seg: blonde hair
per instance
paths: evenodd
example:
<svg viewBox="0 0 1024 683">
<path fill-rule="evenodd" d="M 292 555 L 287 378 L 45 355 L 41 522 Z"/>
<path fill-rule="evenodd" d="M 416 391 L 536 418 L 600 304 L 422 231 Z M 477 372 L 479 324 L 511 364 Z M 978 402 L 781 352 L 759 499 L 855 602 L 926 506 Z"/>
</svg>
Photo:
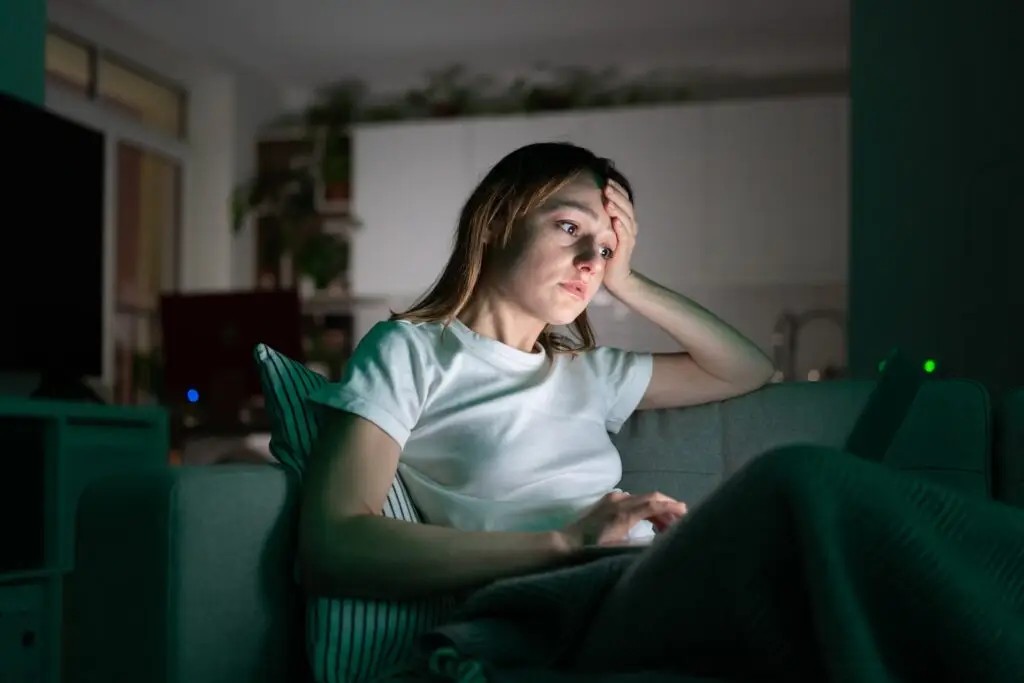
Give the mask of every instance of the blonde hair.
<svg viewBox="0 0 1024 683">
<path fill-rule="evenodd" d="M 442 322 L 447 325 L 454 321 L 475 294 L 486 266 L 489 249 L 506 250 L 513 234 L 536 209 L 567 185 L 588 174 L 603 188 L 610 178 L 623 185 L 632 200 L 632 192 L 628 182 L 609 160 L 598 157 L 588 150 L 568 143 L 537 143 L 517 149 L 499 161 L 473 191 L 461 211 L 451 255 L 444 269 L 429 291 L 407 310 L 399 313 L 392 312 L 391 319 L 415 322 Z M 573 337 L 554 333 L 548 325 L 537 340 L 547 354 L 575 353 L 595 348 L 595 337 L 585 309 L 570 325 Z"/>
</svg>

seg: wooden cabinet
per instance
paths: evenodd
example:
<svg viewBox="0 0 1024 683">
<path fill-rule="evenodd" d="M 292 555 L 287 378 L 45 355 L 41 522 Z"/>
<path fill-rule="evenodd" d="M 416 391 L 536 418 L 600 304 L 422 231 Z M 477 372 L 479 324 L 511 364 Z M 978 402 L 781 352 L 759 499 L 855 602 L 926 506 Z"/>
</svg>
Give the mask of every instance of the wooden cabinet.
<svg viewBox="0 0 1024 683">
<path fill-rule="evenodd" d="M 282 229 L 273 215 L 257 215 L 255 230 L 256 237 L 255 280 L 258 289 L 271 289 L 295 286 L 295 280 L 289 259 L 284 258 L 285 244 Z M 256 147 L 256 164 L 259 174 L 283 174 L 299 165 L 308 164 L 314 153 L 313 144 L 297 131 L 290 131 L 259 140 Z"/>
</svg>

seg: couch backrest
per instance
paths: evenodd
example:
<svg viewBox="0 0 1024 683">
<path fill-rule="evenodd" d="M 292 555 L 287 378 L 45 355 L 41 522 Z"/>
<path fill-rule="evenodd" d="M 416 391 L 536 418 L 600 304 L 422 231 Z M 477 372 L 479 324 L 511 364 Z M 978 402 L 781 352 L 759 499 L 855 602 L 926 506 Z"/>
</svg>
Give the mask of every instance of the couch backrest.
<svg viewBox="0 0 1024 683">
<path fill-rule="evenodd" d="M 81 499 L 78 511 L 76 568 L 68 583 L 67 640 L 70 682 L 163 680 L 169 683 L 273 682 L 302 679 L 305 662 L 300 637 L 301 603 L 293 582 L 295 513 L 298 493 L 297 480 L 279 467 L 224 465 L 216 467 L 174 468 L 161 472 L 112 478 L 93 487 Z M 730 474 L 764 450 L 798 440 L 840 447 L 873 386 L 870 382 L 780 384 L 724 403 L 682 410 L 643 412 L 633 415 L 616 438 L 624 456 L 624 487 L 630 490 L 661 489 L 694 505 Z M 986 392 L 971 382 L 945 381 L 927 384 L 886 459 L 891 463 L 970 492 L 985 494 L 989 491 L 990 413 Z M 1020 449 L 1023 430 L 1011 437 Z"/>
<path fill-rule="evenodd" d="M 669 411 L 637 412 L 614 438 L 624 458 L 623 489 L 637 491 L 659 490 L 695 505 L 751 458 L 772 448 L 796 442 L 815 443 L 841 448 L 875 384 L 871 381 L 840 381 L 815 383 L 782 383 L 726 402 Z M 990 495 L 991 411 L 987 392 L 977 383 L 959 380 L 928 381 L 886 456 L 886 462 L 968 492 Z"/>
</svg>

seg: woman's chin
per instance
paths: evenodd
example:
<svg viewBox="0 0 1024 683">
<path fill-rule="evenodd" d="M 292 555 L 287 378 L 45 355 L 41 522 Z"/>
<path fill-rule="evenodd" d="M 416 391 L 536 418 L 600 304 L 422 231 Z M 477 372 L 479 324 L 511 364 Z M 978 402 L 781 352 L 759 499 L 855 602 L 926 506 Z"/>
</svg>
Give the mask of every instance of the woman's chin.
<svg viewBox="0 0 1024 683">
<path fill-rule="evenodd" d="M 554 326 L 564 326 L 572 324 L 585 310 L 585 306 L 571 311 L 565 310 L 553 311 L 548 317 L 547 324 Z"/>
</svg>

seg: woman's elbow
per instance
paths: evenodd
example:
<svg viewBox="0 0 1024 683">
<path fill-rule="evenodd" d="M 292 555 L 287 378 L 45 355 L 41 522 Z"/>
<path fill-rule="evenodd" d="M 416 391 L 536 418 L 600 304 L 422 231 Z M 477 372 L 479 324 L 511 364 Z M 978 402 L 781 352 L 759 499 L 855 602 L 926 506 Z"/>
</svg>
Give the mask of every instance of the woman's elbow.
<svg viewBox="0 0 1024 683">
<path fill-rule="evenodd" d="M 300 523 L 296 547 L 296 567 L 298 581 L 306 593 L 310 595 L 322 595 L 326 587 L 326 560 L 324 550 L 305 526 Z"/>
<path fill-rule="evenodd" d="M 332 597 L 344 595 L 356 596 L 362 593 L 360 586 L 364 579 L 358 569 L 367 562 L 364 558 L 353 556 L 352 551 L 359 548 L 363 542 L 356 538 L 359 517 L 350 517 L 330 523 L 318 523 L 313 519 L 300 524 L 297 542 L 297 563 L 298 579 L 304 591 L 309 595 Z"/>
</svg>

